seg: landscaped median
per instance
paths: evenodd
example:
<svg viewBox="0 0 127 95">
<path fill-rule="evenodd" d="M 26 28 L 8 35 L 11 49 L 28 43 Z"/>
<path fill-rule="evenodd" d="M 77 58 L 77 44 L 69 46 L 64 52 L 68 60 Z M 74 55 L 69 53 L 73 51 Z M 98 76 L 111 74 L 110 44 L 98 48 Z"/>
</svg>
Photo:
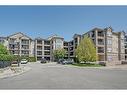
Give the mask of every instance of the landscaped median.
<svg viewBox="0 0 127 95">
<path fill-rule="evenodd" d="M 22 66 L 20 67 L 9 67 L 0 69 L 0 78 L 5 78 L 15 76 L 26 72 L 30 70 L 31 68 L 30 67 Z"/>
<path fill-rule="evenodd" d="M 73 66 L 84 67 L 104 67 L 102 65 L 98 64 L 85 63 L 76 63 L 72 64 Z"/>
</svg>

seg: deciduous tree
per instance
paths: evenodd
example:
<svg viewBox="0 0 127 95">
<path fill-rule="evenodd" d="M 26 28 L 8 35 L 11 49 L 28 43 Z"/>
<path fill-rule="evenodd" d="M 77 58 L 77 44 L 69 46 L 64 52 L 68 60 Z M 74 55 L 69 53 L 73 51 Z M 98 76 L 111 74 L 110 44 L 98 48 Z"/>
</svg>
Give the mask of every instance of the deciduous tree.
<svg viewBox="0 0 127 95">
<path fill-rule="evenodd" d="M 81 41 L 77 47 L 76 52 L 76 57 L 78 58 L 79 62 L 83 62 L 81 61 L 86 62 L 96 62 L 94 61 L 98 60 L 98 56 L 97 55 L 95 46 L 93 42 L 89 37 L 85 36 Z"/>
</svg>

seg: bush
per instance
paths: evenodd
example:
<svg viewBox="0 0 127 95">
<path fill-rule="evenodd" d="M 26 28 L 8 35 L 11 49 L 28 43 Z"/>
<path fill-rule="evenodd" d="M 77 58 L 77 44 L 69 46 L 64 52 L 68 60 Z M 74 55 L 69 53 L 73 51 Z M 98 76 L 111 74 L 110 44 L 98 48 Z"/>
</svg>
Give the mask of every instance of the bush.
<svg viewBox="0 0 127 95">
<path fill-rule="evenodd" d="M 12 55 L 10 55 L 0 54 L 0 61 L 10 61 L 14 60 L 14 56 Z"/>
<path fill-rule="evenodd" d="M 34 57 L 29 57 L 29 60 L 27 61 L 32 62 L 36 62 L 36 58 Z"/>
<path fill-rule="evenodd" d="M 30 62 L 36 62 L 36 57 L 23 56 L 14 56 L 18 58 L 14 58 L 17 59 L 20 61 L 23 59 L 29 60 L 27 61 Z"/>
<path fill-rule="evenodd" d="M 11 65 L 11 61 L 14 60 L 14 56 L 12 55 L 10 55 L 0 54 L 0 68 L 4 68 L 10 66 Z"/>
</svg>

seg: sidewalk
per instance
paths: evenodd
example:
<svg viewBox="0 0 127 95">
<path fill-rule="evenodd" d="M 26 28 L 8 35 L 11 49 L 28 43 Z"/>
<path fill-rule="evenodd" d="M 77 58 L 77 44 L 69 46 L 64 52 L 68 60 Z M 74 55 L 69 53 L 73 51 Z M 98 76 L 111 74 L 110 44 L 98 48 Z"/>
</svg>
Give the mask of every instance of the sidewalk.
<svg viewBox="0 0 127 95">
<path fill-rule="evenodd" d="M 24 73 L 30 70 L 31 68 L 30 67 L 22 66 L 20 67 L 9 67 L 1 69 L 0 70 L 0 78 L 5 78 L 10 77 Z"/>
<path fill-rule="evenodd" d="M 114 68 L 119 69 L 126 69 L 127 71 L 127 64 L 121 64 L 121 65 L 109 66 L 105 67 L 107 68 L 111 68 L 116 69 Z"/>
</svg>

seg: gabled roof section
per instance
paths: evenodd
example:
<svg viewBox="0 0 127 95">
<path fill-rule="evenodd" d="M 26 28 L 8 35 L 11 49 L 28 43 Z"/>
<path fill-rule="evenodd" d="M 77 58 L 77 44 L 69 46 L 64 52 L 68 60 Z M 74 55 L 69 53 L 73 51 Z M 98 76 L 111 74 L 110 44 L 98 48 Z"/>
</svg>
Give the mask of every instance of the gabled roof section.
<svg viewBox="0 0 127 95">
<path fill-rule="evenodd" d="M 73 38 L 78 36 L 81 37 L 81 35 L 79 34 L 75 34 L 74 33 Z"/>
<path fill-rule="evenodd" d="M 20 34 L 23 35 L 22 38 L 24 36 L 32 40 L 29 36 L 26 35 L 21 32 L 18 32 L 13 34 L 9 36 L 6 37 L 8 38 L 12 36 Z"/>
<path fill-rule="evenodd" d="M 99 30 L 99 31 L 103 31 L 104 29 L 96 27 L 92 29 L 82 35 L 82 36 L 92 31 Z"/>
<path fill-rule="evenodd" d="M 44 39 L 40 37 L 36 37 L 38 38 L 35 38 L 35 40 L 44 40 Z"/>
<path fill-rule="evenodd" d="M 96 27 L 91 30 L 89 31 L 97 30 L 101 31 L 105 30 L 97 27 Z"/>
<path fill-rule="evenodd" d="M 57 38 L 64 39 L 64 38 L 59 36 L 56 34 L 54 35 L 53 35 L 47 38 L 49 40 L 54 39 L 52 38 Z"/>
</svg>

